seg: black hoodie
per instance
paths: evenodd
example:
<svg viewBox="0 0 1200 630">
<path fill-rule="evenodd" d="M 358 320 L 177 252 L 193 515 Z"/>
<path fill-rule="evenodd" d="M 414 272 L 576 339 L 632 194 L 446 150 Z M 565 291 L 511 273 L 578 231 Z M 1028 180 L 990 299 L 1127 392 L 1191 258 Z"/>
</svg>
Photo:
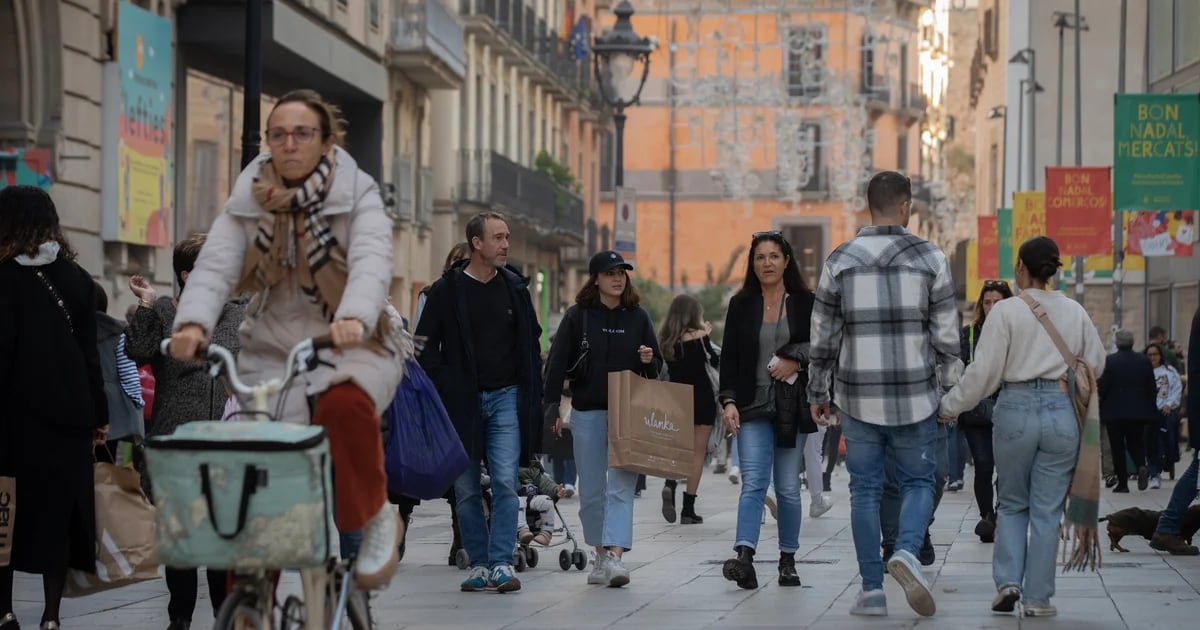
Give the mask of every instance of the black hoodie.
<svg viewBox="0 0 1200 630">
<path fill-rule="evenodd" d="M 580 353 L 584 315 L 586 309 L 587 336 L 590 349 L 587 377 L 571 384 L 572 407 L 581 410 L 606 410 L 608 406 L 607 373 L 630 370 L 647 378 L 656 378 L 663 362 L 650 315 L 641 307 L 630 309 L 622 308 L 608 309 L 602 306 L 587 308 L 575 304 L 566 312 L 549 353 L 544 402 L 547 408 L 557 409 L 560 402 L 567 369 L 576 363 Z M 637 349 L 643 345 L 654 349 L 654 360 L 648 365 L 641 363 Z"/>
</svg>

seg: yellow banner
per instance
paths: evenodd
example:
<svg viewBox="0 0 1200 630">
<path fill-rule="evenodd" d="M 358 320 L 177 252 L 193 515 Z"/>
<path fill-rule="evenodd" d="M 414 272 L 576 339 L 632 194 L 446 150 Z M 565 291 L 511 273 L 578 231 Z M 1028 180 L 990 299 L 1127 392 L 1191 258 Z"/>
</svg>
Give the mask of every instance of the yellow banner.
<svg viewBox="0 0 1200 630">
<path fill-rule="evenodd" d="M 1015 253 L 1025 241 L 1036 236 L 1046 235 L 1045 200 L 1044 192 L 1040 191 L 1014 192 L 1013 209 L 1013 247 Z"/>
<path fill-rule="evenodd" d="M 967 243 L 966 258 L 966 274 L 967 278 L 965 299 L 969 302 L 975 302 L 981 293 L 984 279 L 979 277 L 978 252 L 978 239 L 972 239 Z"/>
</svg>

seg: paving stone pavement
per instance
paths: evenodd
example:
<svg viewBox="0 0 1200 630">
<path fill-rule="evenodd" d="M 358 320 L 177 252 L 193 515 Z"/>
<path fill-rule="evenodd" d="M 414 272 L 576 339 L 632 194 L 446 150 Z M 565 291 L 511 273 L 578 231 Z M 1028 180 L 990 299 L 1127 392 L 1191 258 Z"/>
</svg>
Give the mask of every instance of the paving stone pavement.
<svg viewBox="0 0 1200 630">
<path fill-rule="evenodd" d="M 798 564 L 803 588 L 780 588 L 775 581 L 776 539 L 773 521 L 768 514 L 760 546 L 760 589 L 745 592 L 722 578 L 720 563 L 732 554 L 738 488 L 721 475 L 704 476 L 697 509 L 706 519 L 701 525 L 668 525 L 661 516 L 658 481 L 635 504 L 635 549 L 625 556 L 632 573 L 631 584 L 619 590 L 587 585 L 585 572 L 559 570 L 556 549 L 543 554 L 539 566 L 518 574 L 524 586 L 517 594 L 459 593 L 458 585 L 465 573 L 447 565 L 449 514 L 445 501 L 427 502 L 416 509 L 404 561 L 389 589 L 373 597 L 372 606 L 379 629 L 514 628 L 521 630 L 613 627 L 694 630 L 701 628 L 910 628 L 933 629 L 1052 627 L 1057 629 L 1194 628 L 1200 613 L 1200 557 L 1174 557 L 1151 550 L 1146 541 L 1127 537 L 1123 544 L 1131 553 L 1107 552 L 1102 572 L 1058 576 L 1055 619 L 1025 619 L 992 615 L 989 610 L 994 591 L 990 567 L 992 545 L 981 544 L 972 532 L 977 519 L 969 477 L 964 491 L 946 494 L 932 530 L 938 561 L 925 569 L 937 602 L 937 615 L 923 619 L 909 609 L 896 582 L 886 579 L 890 617 L 877 619 L 854 618 L 847 613 L 860 586 L 849 526 L 847 478 L 840 467 L 834 479 L 834 509 L 819 519 L 807 518 L 807 493 Z M 167 591 L 161 580 L 63 602 L 63 628 L 166 628 Z M 41 584 L 37 576 L 17 575 L 15 611 L 28 629 L 40 618 Z M 1121 495 L 1103 492 L 1103 513 L 1132 506 L 1161 510 L 1170 496 L 1171 482 L 1162 489 Z M 213 620 L 203 576 L 193 627 L 208 628 Z M 578 532 L 578 498 L 559 503 L 569 524 Z M 285 576 L 280 591 L 299 592 L 296 576 Z"/>
</svg>

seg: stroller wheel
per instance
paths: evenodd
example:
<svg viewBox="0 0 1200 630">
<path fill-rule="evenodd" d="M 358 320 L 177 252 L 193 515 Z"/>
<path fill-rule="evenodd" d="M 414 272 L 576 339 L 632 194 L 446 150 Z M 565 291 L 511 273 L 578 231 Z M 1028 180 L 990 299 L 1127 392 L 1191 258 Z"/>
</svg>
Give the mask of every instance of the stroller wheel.
<svg viewBox="0 0 1200 630">
<path fill-rule="evenodd" d="M 527 567 L 526 557 L 521 548 L 518 548 L 513 554 L 513 561 L 514 567 L 517 572 L 524 572 Z"/>
<path fill-rule="evenodd" d="M 559 555 L 559 566 L 563 571 L 567 571 L 571 568 L 573 561 L 572 554 L 565 549 L 562 549 Z"/>
<path fill-rule="evenodd" d="M 467 569 L 469 565 L 469 556 L 465 549 L 459 549 L 455 556 L 455 562 L 457 567 L 461 570 Z"/>
<path fill-rule="evenodd" d="M 574 566 L 580 571 L 586 570 L 588 559 L 584 552 L 579 550 L 576 550 L 571 553 Z"/>
<path fill-rule="evenodd" d="M 526 550 L 526 561 L 529 568 L 535 568 L 539 561 L 538 552 L 535 548 L 529 547 Z"/>
</svg>

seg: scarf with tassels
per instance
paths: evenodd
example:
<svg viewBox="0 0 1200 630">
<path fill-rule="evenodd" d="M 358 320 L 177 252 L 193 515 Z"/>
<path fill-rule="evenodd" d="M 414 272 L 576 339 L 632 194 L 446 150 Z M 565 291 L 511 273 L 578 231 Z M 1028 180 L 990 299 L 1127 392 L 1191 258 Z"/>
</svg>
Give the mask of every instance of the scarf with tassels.
<svg viewBox="0 0 1200 630">
<path fill-rule="evenodd" d="M 237 290 L 253 292 L 265 291 L 295 276 L 301 290 L 312 302 L 320 307 L 324 317 L 331 321 L 346 289 L 348 270 L 345 252 L 330 229 L 328 222 L 321 214 L 324 202 L 331 188 L 335 172 L 334 153 L 330 152 L 322 157 L 316 168 L 299 187 L 287 187 L 269 160 L 263 162 L 252 186 L 254 198 L 265 211 L 260 218 L 253 243 L 248 251 Z"/>
</svg>

